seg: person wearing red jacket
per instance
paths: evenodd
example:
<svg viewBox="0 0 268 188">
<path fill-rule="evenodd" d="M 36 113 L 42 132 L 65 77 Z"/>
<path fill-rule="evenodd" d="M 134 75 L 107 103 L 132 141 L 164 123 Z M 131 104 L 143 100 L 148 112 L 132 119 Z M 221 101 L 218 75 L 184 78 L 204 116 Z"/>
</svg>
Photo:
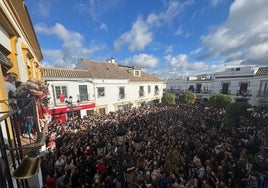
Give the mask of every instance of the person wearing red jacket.
<svg viewBox="0 0 268 188">
<path fill-rule="evenodd" d="M 106 172 L 106 165 L 102 162 L 104 161 L 99 160 L 96 165 L 97 170 L 102 174 Z"/>
</svg>

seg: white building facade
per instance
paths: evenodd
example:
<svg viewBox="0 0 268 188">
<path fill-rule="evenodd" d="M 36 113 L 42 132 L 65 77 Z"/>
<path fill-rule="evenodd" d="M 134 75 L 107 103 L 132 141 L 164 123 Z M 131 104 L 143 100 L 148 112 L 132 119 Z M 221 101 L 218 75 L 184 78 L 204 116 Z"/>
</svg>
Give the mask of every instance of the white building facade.
<svg viewBox="0 0 268 188">
<path fill-rule="evenodd" d="M 218 93 L 227 94 L 231 96 L 234 101 L 242 99 L 247 101 L 253 106 L 264 107 L 268 108 L 268 67 L 244 66 L 246 67 L 238 67 L 228 68 L 224 71 L 214 73 L 210 75 L 193 76 L 178 82 L 177 81 L 177 87 L 173 79 L 172 81 L 167 80 L 167 87 L 172 84 L 174 88 L 183 88 L 182 91 L 192 91 L 197 95 L 197 99 L 204 101 L 208 100 L 210 96 Z"/>
<path fill-rule="evenodd" d="M 77 116 L 82 117 L 86 115 L 93 114 L 95 107 L 94 88 L 91 79 L 87 78 L 88 74 L 87 70 L 64 69 L 56 68 L 42 68 L 41 70 L 44 81 L 48 83 L 48 87 L 50 95 L 50 99 L 48 102 L 48 112 L 51 116 L 51 119 L 54 120 L 66 121 L 67 118 L 72 118 Z"/>
<path fill-rule="evenodd" d="M 160 79 L 144 72 L 137 68 L 117 65 L 114 61 L 102 62 L 98 62 L 87 60 L 80 60 L 76 69 L 43 68 L 42 69 L 42 74 L 43 78 L 49 85 L 49 90 L 51 97 L 48 104 L 48 110 L 54 120 L 60 120 L 64 121 L 69 117 L 77 116 L 81 117 L 95 113 L 100 114 L 106 114 L 120 110 L 126 110 L 135 107 L 139 107 L 145 105 L 152 105 L 160 102 L 163 95 L 163 91 L 165 87 L 165 83 Z"/>
</svg>

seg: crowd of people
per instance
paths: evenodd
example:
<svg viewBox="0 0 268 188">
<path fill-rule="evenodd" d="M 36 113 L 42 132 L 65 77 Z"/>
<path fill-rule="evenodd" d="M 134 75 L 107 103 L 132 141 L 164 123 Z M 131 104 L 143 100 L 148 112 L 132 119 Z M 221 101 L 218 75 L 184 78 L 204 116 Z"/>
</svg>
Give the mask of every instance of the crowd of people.
<svg viewBox="0 0 268 188">
<path fill-rule="evenodd" d="M 257 109 L 253 111 L 251 117 L 241 119 L 237 126 L 229 126 L 224 123 L 224 110 L 208 108 L 202 105 L 180 105 L 176 106 L 158 106 L 134 108 L 128 111 L 113 112 L 103 116 L 98 115 L 68 120 L 67 122 L 51 121 L 48 127 L 47 143 L 48 149 L 46 156 L 42 160 L 42 169 L 44 177 L 44 187 L 51 188 L 61 188 L 65 187 L 76 188 L 89 188 L 93 187 L 108 188 L 126 188 L 126 179 L 123 171 L 119 152 L 119 148 L 124 148 L 124 155 L 134 160 L 135 164 L 133 182 L 128 187 L 176 188 L 189 187 L 213 187 L 226 188 L 267 186 L 267 181 L 258 182 L 258 172 L 268 171 L 268 158 L 263 155 L 258 155 L 267 142 L 267 136 L 264 131 L 268 124 L 268 111 Z M 121 126 L 127 130 L 123 146 L 118 145 L 116 131 Z M 100 156 L 97 151 L 98 143 L 101 139 L 106 142 L 106 153 Z M 141 136 L 142 149 L 135 148 L 135 135 Z M 260 156 L 257 161 L 256 156 Z"/>
</svg>

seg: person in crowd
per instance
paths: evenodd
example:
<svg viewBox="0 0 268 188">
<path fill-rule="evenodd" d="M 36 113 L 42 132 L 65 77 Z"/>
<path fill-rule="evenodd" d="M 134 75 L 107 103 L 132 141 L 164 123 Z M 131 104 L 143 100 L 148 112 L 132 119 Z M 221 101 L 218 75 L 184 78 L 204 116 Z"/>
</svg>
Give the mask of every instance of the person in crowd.
<svg viewBox="0 0 268 188">
<path fill-rule="evenodd" d="M 162 106 L 156 106 L 135 108 L 124 112 L 120 111 L 101 116 L 86 116 L 76 119 L 73 123 L 65 122 L 51 121 L 48 126 L 48 137 L 61 138 L 61 143 L 56 145 L 53 152 L 57 158 L 64 156 L 66 163 L 64 163 L 65 167 L 69 170 L 69 161 L 75 166 L 66 179 L 66 183 L 72 182 L 72 187 L 91 187 L 94 185 L 97 187 L 123 187 L 126 182 L 122 175 L 124 173 L 120 160 L 122 163 L 121 155 L 116 152 L 119 147 L 124 147 L 125 151 L 122 155 L 135 159 L 134 175 L 132 185 L 134 187 L 139 187 L 150 186 L 154 188 L 177 187 L 242 187 L 240 186 L 252 187 L 250 181 L 253 168 L 248 168 L 255 162 L 254 157 L 265 143 L 266 135 L 262 131 L 264 127 L 268 125 L 268 111 L 256 109 L 250 118 L 244 120 L 234 128 L 224 124 L 224 111 L 210 108 L 209 109 L 202 105 L 192 105 Z M 126 143 L 122 146 L 118 146 L 115 133 L 120 123 L 127 131 Z M 99 138 L 104 138 L 107 144 L 106 152 L 102 157 L 97 154 L 96 144 Z M 138 150 L 135 148 L 134 137 L 137 133 L 141 135 L 143 148 Z M 59 182 L 63 183 L 63 177 L 57 176 Z M 176 150 L 173 155 L 169 154 Z M 63 170 L 65 176 L 67 172 Z"/>
<path fill-rule="evenodd" d="M 4 81 L 6 92 L 8 98 L 13 98 L 15 97 L 16 85 L 15 85 L 17 78 L 17 74 L 13 72 L 10 72 L 5 75 L 4 76 Z"/>
<path fill-rule="evenodd" d="M 48 188 L 56 188 L 56 178 L 53 173 L 50 173 L 45 180 L 45 186 Z"/>
</svg>

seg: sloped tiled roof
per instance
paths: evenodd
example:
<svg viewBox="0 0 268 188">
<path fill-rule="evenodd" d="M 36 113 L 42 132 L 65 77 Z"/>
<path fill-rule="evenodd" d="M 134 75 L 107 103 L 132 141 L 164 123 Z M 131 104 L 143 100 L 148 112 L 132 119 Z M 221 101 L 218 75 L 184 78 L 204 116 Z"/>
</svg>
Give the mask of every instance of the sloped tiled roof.
<svg viewBox="0 0 268 188">
<path fill-rule="evenodd" d="M 131 81 L 161 81 L 161 79 L 149 74 L 142 71 L 141 72 L 140 76 L 134 76 L 133 70 L 140 70 L 133 67 L 127 66 L 122 66 L 115 64 L 117 63 L 102 62 L 98 62 L 89 60 L 81 59 L 80 62 L 80 66 L 78 66 L 78 68 L 80 67 L 87 68 L 90 74 L 93 78 L 106 79 L 128 79 Z"/>
<path fill-rule="evenodd" d="M 71 69 L 57 68 L 52 68 L 42 67 L 41 69 L 42 77 L 47 78 L 89 78 L 91 77 L 89 72 L 86 70 Z"/>
<path fill-rule="evenodd" d="M 127 79 L 127 76 L 123 73 L 125 72 L 120 71 L 118 66 L 114 63 L 99 62 L 88 60 L 81 60 L 81 64 L 82 62 L 88 70 L 92 78 L 107 79 Z"/>
<path fill-rule="evenodd" d="M 121 70 L 125 72 L 127 76 L 130 81 L 161 81 L 161 79 L 145 72 L 144 71 L 140 71 L 140 76 L 134 76 L 133 70 L 135 69 L 135 70 L 139 70 L 132 67 L 122 67 L 124 66 L 120 67 Z"/>
<path fill-rule="evenodd" d="M 268 67 L 260 67 L 256 73 L 255 76 L 268 76 Z"/>
</svg>

